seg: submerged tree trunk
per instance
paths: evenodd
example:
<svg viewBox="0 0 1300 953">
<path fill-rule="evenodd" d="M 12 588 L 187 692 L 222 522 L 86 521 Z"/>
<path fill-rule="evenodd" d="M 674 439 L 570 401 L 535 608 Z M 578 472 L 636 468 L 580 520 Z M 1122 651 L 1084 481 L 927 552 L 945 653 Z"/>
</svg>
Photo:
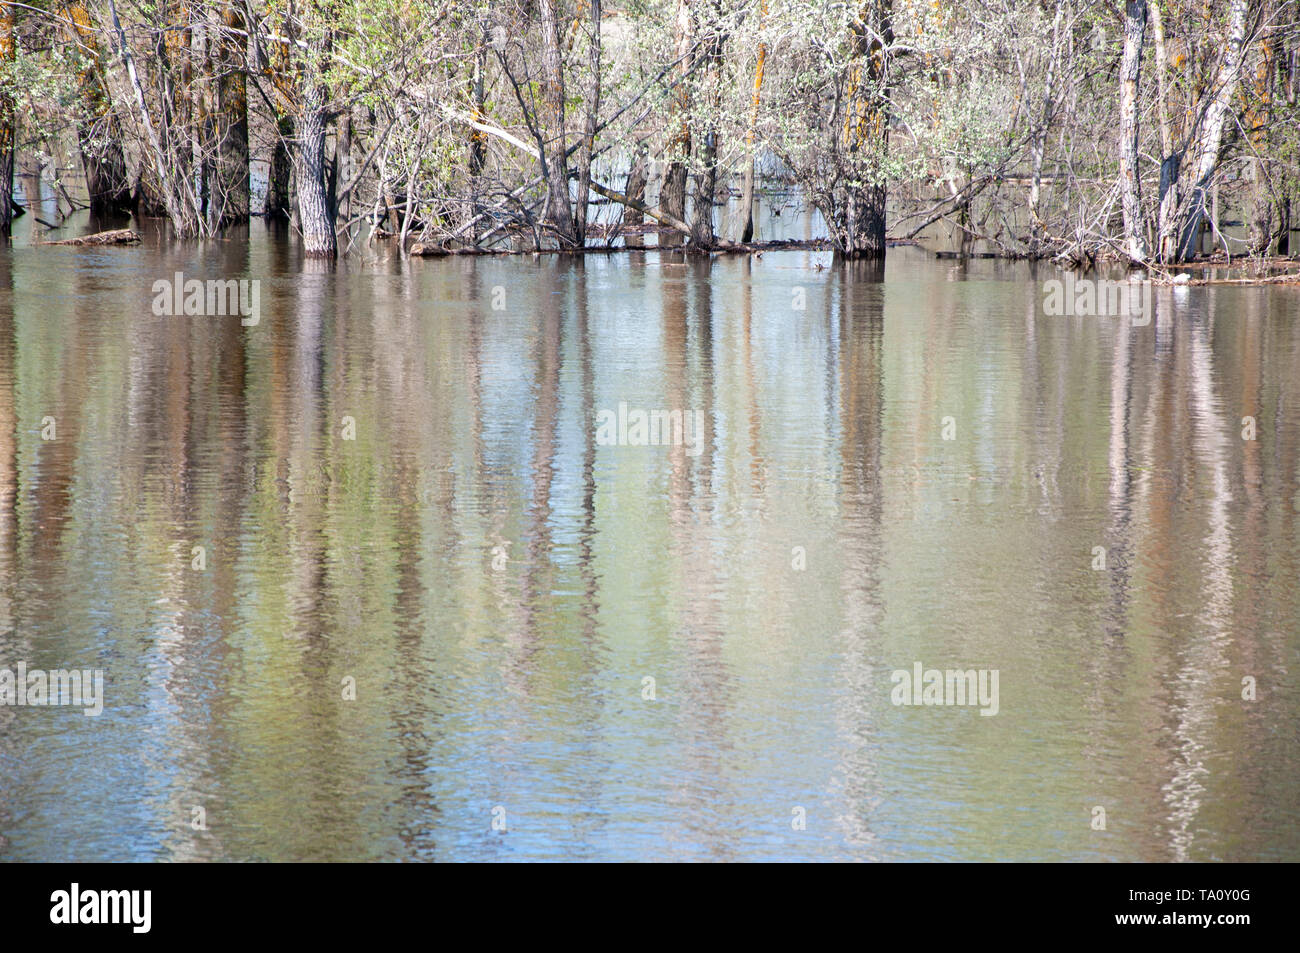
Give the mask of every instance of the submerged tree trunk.
<svg viewBox="0 0 1300 953">
<path fill-rule="evenodd" d="M 221 15 L 221 27 L 215 39 L 217 75 L 212 122 L 215 157 L 208 207 L 209 224 L 213 231 L 226 225 L 246 222 L 249 216 L 249 149 L 247 95 L 247 79 L 245 71 L 246 26 L 241 7 L 233 0 L 227 0 Z"/>
<path fill-rule="evenodd" d="M 67 34 L 80 45 L 84 63 L 78 71 L 78 87 L 82 112 L 76 124 L 79 148 L 92 215 L 99 216 L 115 211 L 125 211 L 131 206 L 131 189 L 122 146 L 123 133 L 112 110 L 99 60 L 99 47 L 90 15 L 85 3 L 75 2 L 63 8 Z"/>
<path fill-rule="evenodd" d="M 293 121 L 290 116 L 282 115 L 278 118 L 277 135 L 269 165 L 267 188 L 264 204 L 263 215 L 268 218 L 287 220 L 291 215 L 290 186 L 292 163 L 288 145 L 292 142 L 294 131 Z"/>
<path fill-rule="evenodd" d="M 680 161 L 671 161 L 663 173 L 659 204 L 665 213 L 676 218 L 686 219 L 687 171 L 686 165 Z M 678 234 L 665 235 L 662 244 L 669 245 L 680 244 L 682 236 Z"/>
<path fill-rule="evenodd" d="M 324 88 L 312 85 L 304 95 L 302 109 L 295 125 L 293 144 L 293 168 L 299 225 L 302 232 L 304 254 L 310 258 L 334 258 L 337 250 L 334 219 L 327 192 L 325 152 L 327 121 Z"/>
<path fill-rule="evenodd" d="M 824 210 L 837 256 L 844 259 L 882 258 L 886 251 L 886 188 L 883 165 L 888 148 L 888 123 L 887 46 L 893 42 L 891 0 L 866 0 L 853 24 L 851 42 L 854 58 L 849 70 L 844 92 L 845 116 L 839 143 L 841 168 L 832 192 L 823 199 Z"/>
<path fill-rule="evenodd" d="M 701 251 L 711 249 L 715 243 L 713 218 L 717 179 L 718 129 L 716 117 L 720 111 L 722 94 L 721 85 L 723 42 L 721 11 L 715 8 L 697 33 L 706 32 L 706 38 L 701 56 L 704 68 L 703 81 L 706 117 L 698 158 L 697 169 L 692 177 L 694 181 L 694 191 L 690 219 L 691 230 L 690 237 L 692 249 Z"/>
<path fill-rule="evenodd" d="M 664 213 L 680 220 L 686 220 L 686 206 L 688 173 L 686 163 L 692 152 L 692 138 L 690 121 L 691 99 L 689 83 L 693 68 L 694 22 L 691 0 L 677 0 L 675 16 L 676 89 L 671 108 L 669 121 L 672 132 L 666 147 L 667 162 L 660 191 L 659 204 Z M 675 235 L 665 236 L 664 244 L 680 244 L 681 236 Z"/>
<path fill-rule="evenodd" d="M 1140 180 L 1138 166 L 1138 107 L 1137 102 L 1147 17 L 1147 6 L 1145 0 L 1126 0 L 1124 17 L 1124 45 L 1120 76 L 1120 118 L 1121 200 L 1123 215 L 1125 249 L 1130 259 L 1136 262 L 1146 261 L 1147 254 L 1140 198 Z"/>
<path fill-rule="evenodd" d="M 543 176 L 546 183 L 547 193 L 544 221 L 557 235 L 562 247 L 575 247 L 577 240 L 569 193 L 565 139 L 565 110 L 562 53 L 555 0 L 539 0 L 539 11 L 543 36 L 542 141 L 540 150 Z"/>
<path fill-rule="evenodd" d="M 0 92 L 0 236 L 7 238 L 10 234 L 13 215 L 13 187 L 16 108 L 12 97 L 6 89 Z M 7 4 L 0 6 L 0 60 L 4 61 L 6 68 L 15 61 L 16 53 L 16 15 L 14 6 Z"/>
<path fill-rule="evenodd" d="M 634 153 L 628 177 L 625 193 L 629 200 L 644 207 L 648 175 L 648 149 L 644 138 L 638 137 L 633 145 Z M 645 224 L 648 219 L 644 213 L 635 211 L 632 206 L 624 206 L 621 220 L 628 225 L 639 226 Z M 643 237 L 638 233 L 625 236 L 625 243 L 630 247 L 641 247 L 644 243 Z"/>
<path fill-rule="evenodd" d="M 754 237 L 754 195 L 756 166 L 755 143 L 767 53 L 767 45 L 761 38 L 758 45 L 750 115 L 746 135 L 746 161 L 742 188 L 739 241 L 748 244 Z M 761 0 L 759 29 L 761 32 L 767 13 L 767 0 Z"/>
</svg>

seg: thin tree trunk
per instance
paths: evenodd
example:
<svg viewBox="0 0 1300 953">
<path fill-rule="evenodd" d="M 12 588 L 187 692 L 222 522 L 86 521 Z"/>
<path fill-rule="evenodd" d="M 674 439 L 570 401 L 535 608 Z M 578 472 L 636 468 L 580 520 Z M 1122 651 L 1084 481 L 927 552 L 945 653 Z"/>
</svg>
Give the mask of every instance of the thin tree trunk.
<svg viewBox="0 0 1300 953">
<path fill-rule="evenodd" d="M 1172 153 L 1172 136 L 1169 120 L 1167 86 L 1168 58 L 1163 19 L 1162 0 L 1149 0 L 1148 11 L 1152 21 L 1156 63 L 1158 98 L 1158 113 L 1162 159 Z"/>
<path fill-rule="evenodd" d="M 158 38 L 155 49 L 161 64 L 161 94 L 159 132 L 161 143 L 169 158 L 175 157 L 182 160 L 177 172 L 182 176 L 188 175 L 190 158 L 182 152 L 182 143 L 189 134 L 193 123 L 191 90 L 192 80 L 191 44 L 193 39 L 190 21 L 190 12 L 186 0 L 162 0 L 166 27 Z"/>
<path fill-rule="evenodd" d="M 471 126 L 467 158 L 471 197 L 471 215 L 476 217 L 483 212 L 481 179 L 487 160 L 487 133 Z M 471 115 L 475 122 L 482 122 L 486 120 L 485 105 L 486 101 L 485 74 L 487 59 L 486 38 L 480 38 L 474 60 L 470 84 Z M 474 243 L 473 235 L 470 243 Z"/>
<path fill-rule="evenodd" d="M 1145 261 L 1148 253 L 1144 236 L 1144 225 L 1141 207 L 1138 161 L 1138 116 L 1137 103 L 1147 16 L 1146 0 L 1126 0 L 1124 22 L 1124 45 L 1120 76 L 1120 126 L 1121 202 L 1123 214 L 1125 248 L 1130 259 L 1136 262 Z"/>
<path fill-rule="evenodd" d="M 746 162 L 743 181 L 740 213 L 742 221 L 739 238 L 742 243 L 751 242 L 754 234 L 754 196 L 756 165 L 755 143 L 767 53 L 767 46 L 761 35 L 767 13 L 767 0 L 761 0 L 759 25 L 760 37 L 758 45 L 750 115 L 746 135 Z"/>
<path fill-rule="evenodd" d="M 1291 256 L 1292 209 L 1292 198 L 1284 197 L 1280 203 L 1280 214 L 1281 218 L 1280 229 L 1280 236 L 1277 248 L 1277 254 Z"/>
<path fill-rule="evenodd" d="M 1171 261 L 1176 251 L 1172 238 L 1178 203 L 1177 184 L 1182 157 L 1182 152 L 1175 153 L 1169 117 L 1168 86 L 1169 61 L 1165 36 L 1162 0 L 1151 0 L 1149 7 L 1153 22 L 1158 90 L 1158 108 L 1161 142 L 1161 163 L 1157 220 L 1157 257 L 1162 261 Z"/>
<path fill-rule="evenodd" d="M 1270 172 L 1266 163 L 1277 151 L 1270 144 L 1270 131 L 1272 127 L 1272 93 L 1276 65 L 1272 37 L 1265 37 L 1261 42 L 1254 71 L 1252 105 L 1246 116 L 1246 127 L 1251 150 L 1247 167 L 1250 185 L 1246 203 L 1248 234 L 1248 250 L 1251 255 L 1263 255 L 1270 249 L 1275 232 L 1275 204 Z"/>
<path fill-rule="evenodd" d="M 589 0 L 591 29 L 589 40 L 588 67 L 590 73 L 586 98 L 586 123 L 578 155 L 577 203 L 575 209 L 575 228 L 578 245 L 585 244 L 587 231 L 592 164 L 601 97 L 601 25 L 602 7 L 601 0 Z"/>
<path fill-rule="evenodd" d="M 1042 115 L 1031 142 L 1031 184 L 1029 198 L 1030 232 L 1029 249 L 1031 255 L 1038 255 L 1041 247 L 1044 229 L 1041 214 L 1042 175 L 1045 157 L 1047 138 L 1055 111 L 1056 77 L 1059 66 L 1062 21 L 1064 16 L 1064 0 L 1056 0 L 1052 32 L 1052 44 L 1048 60 L 1044 83 Z"/>
<path fill-rule="evenodd" d="M 331 207 L 335 209 L 337 220 L 345 223 L 351 220 L 351 192 L 343 196 L 341 204 L 338 198 L 340 183 L 345 187 L 351 180 L 353 173 L 352 151 L 353 139 L 352 115 L 350 110 L 344 110 L 338 121 L 336 140 L 336 177 L 331 190 Z"/>
<path fill-rule="evenodd" d="M 212 24 L 205 22 L 197 5 L 191 0 L 187 4 L 191 25 L 189 32 L 190 42 L 187 59 L 186 80 L 180 93 L 188 96 L 191 121 L 183 132 L 188 134 L 189 162 L 201 218 L 206 219 L 210 201 L 215 168 L 215 139 L 212 126 L 215 109 L 214 80 L 208 42 Z"/>
<path fill-rule="evenodd" d="M 117 11 L 115 0 L 108 0 L 110 19 L 117 46 L 116 53 L 122 59 L 146 140 L 146 150 L 153 160 L 153 171 L 157 178 L 156 188 L 174 225 L 183 235 L 199 231 L 202 225 L 197 198 L 189 183 L 177 177 L 154 127 L 145 93 L 134 64 L 134 59 Z"/>
</svg>

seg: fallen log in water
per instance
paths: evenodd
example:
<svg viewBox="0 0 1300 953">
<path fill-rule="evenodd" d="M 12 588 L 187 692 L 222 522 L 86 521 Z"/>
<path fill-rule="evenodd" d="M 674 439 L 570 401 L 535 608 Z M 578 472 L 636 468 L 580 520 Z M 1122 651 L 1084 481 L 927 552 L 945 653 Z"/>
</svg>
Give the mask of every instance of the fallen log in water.
<svg viewBox="0 0 1300 953">
<path fill-rule="evenodd" d="M 141 242 L 141 236 L 132 229 L 114 229 L 74 238 L 39 243 L 46 245 L 84 246 L 125 245 L 133 245 Z"/>
<path fill-rule="evenodd" d="M 501 250 L 473 247 L 465 247 L 449 248 L 435 244 L 417 242 L 411 245 L 408 253 L 413 257 L 477 256 L 512 254 L 522 254 L 525 252 L 512 252 L 506 249 Z"/>
</svg>

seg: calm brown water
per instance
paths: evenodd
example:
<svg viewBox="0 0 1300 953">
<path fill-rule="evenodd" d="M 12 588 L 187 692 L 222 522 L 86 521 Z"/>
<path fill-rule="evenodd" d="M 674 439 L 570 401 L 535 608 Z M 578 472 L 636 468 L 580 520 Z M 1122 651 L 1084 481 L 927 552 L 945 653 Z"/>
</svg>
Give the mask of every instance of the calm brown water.
<svg viewBox="0 0 1300 953">
<path fill-rule="evenodd" d="M 103 669 L 104 713 L 93 718 L 72 707 L 0 707 L 0 860 L 750 859 L 1300 860 L 1300 290 L 1209 287 L 1155 291 L 1152 323 L 1043 315 L 1043 283 L 1057 272 L 994 262 L 940 263 L 916 249 L 894 249 L 884 270 L 827 268 L 829 255 L 799 251 L 691 264 L 660 254 L 358 263 L 305 271 L 293 247 L 254 228 L 252 238 L 209 246 L 0 250 L 0 667 Z M 154 282 L 174 275 L 259 279 L 261 320 L 153 315 Z M 998 708 L 893 705 L 891 672 L 927 668 L 998 671 Z M 680 445 L 607 445 L 595 422 L 620 406 L 698 412 L 704 428 Z"/>
</svg>

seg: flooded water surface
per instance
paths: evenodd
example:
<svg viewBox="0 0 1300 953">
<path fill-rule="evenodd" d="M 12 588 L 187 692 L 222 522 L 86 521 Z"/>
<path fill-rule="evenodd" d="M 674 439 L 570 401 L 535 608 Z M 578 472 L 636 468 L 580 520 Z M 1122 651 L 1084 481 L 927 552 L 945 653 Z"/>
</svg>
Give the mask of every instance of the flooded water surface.
<svg viewBox="0 0 1300 953">
<path fill-rule="evenodd" d="M 0 251 L 0 668 L 102 671 L 102 714 L 71 706 L 0 706 L 0 860 L 1300 860 L 1300 289 L 1220 286 L 1154 289 L 1150 320 L 1046 314 L 1043 287 L 1060 273 L 1023 264 L 938 261 L 917 248 L 893 248 L 885 267 L 832 265 L 829 254 L 795 251 L 694 261 L 667 252 L 303 265 L 295 248 L 255 227 L 249 241 L 95 249 L 17 247 Z M 156 314 L 177 278 L 257 280 L 246 315 Z M 923 695 L 929 670 L 971 672 L 970 697 Z"/>
</svg>

